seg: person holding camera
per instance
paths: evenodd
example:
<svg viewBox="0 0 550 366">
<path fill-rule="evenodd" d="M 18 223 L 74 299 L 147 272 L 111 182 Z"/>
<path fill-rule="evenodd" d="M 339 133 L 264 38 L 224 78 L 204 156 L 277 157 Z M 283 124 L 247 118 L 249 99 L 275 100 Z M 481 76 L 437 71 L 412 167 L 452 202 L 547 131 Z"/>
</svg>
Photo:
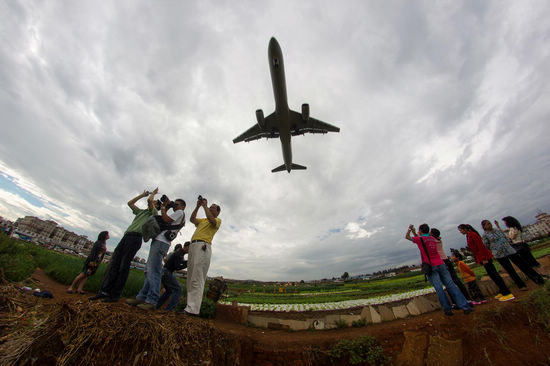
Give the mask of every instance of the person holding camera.
<svg viewBox="0 0 550 366">
<path fill-rule="evenodd" d="M 192 212 L 190 220 L 196 227 L 195 231 L 191 239 L 191 243 L 189 248 L 187 278 L 187 304 L 184 313 L 193 316 L 199 316 L 206 278 L 210 263 L 212 250 L 212 241 L 221 224 L 221 220 L 218 216 L 221 210 L 220 205 L 212 204 L 209 208 L 207 200 L 199 195 L 194 211 Z M 196 218 L 197 214 L 200 207 L 203 207 L 206 218 Z"/>
<path fill-rule="evenodd" d="M 449 300 L 443 288 L 444 284 L 459 308 L 463 309 L 464 313 L 468 314 L 473 311 L 465 298 L 453 281 L 444 263 L 439 254 L 436 241 L 434 237 L 430 236 L 430 227 L 426 224 L 419 225 L 419 235 L 417 236 L 413 225 L 409 225 L 408 231 L 406 233 L 405 238 L 416 244 L 420 250 L 422 263 L 428 263 L 431 268 L 427 275 L 428 279 L 434 288 L 438 297 L 439 301 L 443 308 L 445 315 L 452 316 L 453 314 Z M 411 238 L 411 231 L 413 235 Z"/>
<path fill-rule="evenodd" d="M 158 192 L 158 187 L 151 192 L 145 191 L 128 202 L 128 206 L 131 208 L 135 218 L 125 232 L 124 235 L 115 249 L 111 259 L 101 287 L 97 294 L 88 299 L 93 300 L 103 299 L 103 302 L 117 302 L 120 297 L 124 286 L 128 277 L 131 263 L 138 250 L 141 248 L 142 238 L 142 233 L 141 229 L 144 222 L 151 216 L 157 214 L 157 210 L 154 206 L 154 197 Z M 136 206 L 137 201 L 149 195 L 147 202 L 148 204 L 148 209 L 141 209 Z"/>
<path fill-rule="evenodd" d="M 161 198 L 161 220 L 163 224 L 163 229 L 152 241 L 150 248 L 146 266 L 146 272 L 144 285 L 138 294 L 135 299 L 128 299 L 127 304 L 136 305 L 140 308 L 146 310 L 155 310 L 158 302 L 160 294 L 160 287 L 163 267 L 162 262 L 168 251 L 172 241 L 176 236 L 179 231 L 185 224 L 185 216 L 184 211 L 186 204 L 183 199 L 177 199 L 173 202 L 164 195 Z M 169 216 L 166 211 L 170 208 L 174 211 Z"/>
<path fill-rule="evenodd" d="M 165 311 L 174 311 L 179 301 L 179 299 L 182 293 L 182 287 L 173 272 L 187 268 L 187 262 L 184 258 L 184 255 L 188 253 L 190 242 L 185 242 L 183 248 L 181 244 L 177 244 L 174 251 L 166 258 L 162 275 L 161 281 L 166 291 L 161 295 L 157 304 L 157 309 L 159 309 L 166 303 Z"/>
</svg>

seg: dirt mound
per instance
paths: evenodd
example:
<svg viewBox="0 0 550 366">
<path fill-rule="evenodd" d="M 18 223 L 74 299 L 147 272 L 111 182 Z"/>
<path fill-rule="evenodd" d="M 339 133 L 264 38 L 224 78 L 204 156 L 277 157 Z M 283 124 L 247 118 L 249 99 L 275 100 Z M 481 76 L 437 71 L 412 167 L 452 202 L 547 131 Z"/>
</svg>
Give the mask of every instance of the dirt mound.
<svg viewBox="0 0 550 366">
<path fill-rule="evenodd" d="M 550 353 L 550 336 L 538 322 L 536 310 L 523 303 L 529 301 L 530 291 L 514 291 L 520 299 L 505 303 L 490 299 L 489 303 L 475 308 L 474 313 L 467 315 L 457 312 L 451 317 L 444 316 L 441 310 L 409 318 L 357 328 L 346 328 L 323 331 L 287 331 L 248 327 L 219 319 L 208 320 L 193 318 L 166 312 L 146 312 L 122 303 L 108 304 L 88 301 L 86 296 L 66 294 L 66 287 L 51 280 L 38 270 L 32 277 L 38 287 L 50 290 L 54 295 L 54 299 L 40 299 L 20 290 L 13 284 L 0 286 L 0 365 L 7 365 L 205 365 L 316 365 L 349 365 L 352 353 L 364 350 L 361 343 L 349 343 L 366 336 L 375 337 L 385 354 L 397 364 L 414 364 L 412 357 L 416 357 L 420 364 L 429 364 L 430 357 L 437 360 L 437 366 L 451 365 L 437 354 L 462 353 L 464 365 L 513 365 L 548 364 Z M 424 348 L 413 345 L 409 357 L 405 351 L 413 336 L 423 340 Z M 341 351 L 341 356 L 335 359 L 330 357 Z M 530 282 L 529 288 L 534 291 L 536 287 Z M 455 357 L 449 357 L 450 361 L 460 361 Z M 462 350 L 454 350 L 459 344 Z"/>
<path fill-rule="evenodd" d="M 180 316 L 164 312 L 147 312 L 138 310 L 122 304 L 107 307 L 105 303 L 91 302 L 86 299 L 70 303 L 45 304 L 39 299 L 33 299 L 30 295 L 22 293 L 12 285 L 0 286 L 0 327 L 1 331 L 0 364 L 5 365 L 25 364 L 54 365 L 87 365 L 91 364 L 110 365 L 178 365 L 186 364 L 195 365 L 206 365 L 233 364 L 229 350 L 239 344 L 234 337 L 222 333 L 202 319 Z M 233 358 L 239 357 L 236 353 Z"/>
</svg>

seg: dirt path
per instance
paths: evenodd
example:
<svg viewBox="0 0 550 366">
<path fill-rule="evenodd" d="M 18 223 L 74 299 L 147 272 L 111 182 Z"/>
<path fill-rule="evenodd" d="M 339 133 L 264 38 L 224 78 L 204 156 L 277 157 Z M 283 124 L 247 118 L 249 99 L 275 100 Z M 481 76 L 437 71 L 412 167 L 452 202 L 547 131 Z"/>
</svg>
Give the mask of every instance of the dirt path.
<svg viewBox="0 0 550 366">
<path fill-rule="evenodd" d="M 217 319 L 205 320 L 222 332 L 251 342 L 255 347 L 249 352 L 279 354 L 299 352 L 307 348 L 328 349 L 342 339 L 352 339 L 366 335 L 375 336 L 388 354 L 395 360 L 402 351 L 407 332 L 421 332 L 433 337 L 440 337 L 447 340 L 462 340 L 464 365 L 495 365 L 548 364 L 550 353 L 550 337 L 539 326 L 534 324 L 520 302 L 527 298 L 536 285 L 529 283 L 529 291 L 521 291 L 513 290 L 518 300 L 502 303 L 492 299 L 487 304 L 476 307 L 474 313 L 466 315 L 456 311 L 453 317 L 446 317 L 441 311 L 437 311 L 405 319 L 369 325 L 361 328 L 349 328 L 319 331 L 294 331 L 272 330 L 250 327 Z M 46 301 L 60 304 L 87 300 L 92 293 L 84 295 L 70 294 L 66 292 L 67 287 L 52 280 L 42 270 L 37 269 L 32 277 L 36 287 L 51 291 L 55 298 Z M 545 264 L 550 264 L 550 257 L 545 257 Z M 125 306 L 122 302 L 111 309 Z M 173 320 L 173 315 L 165 315 Z"/>
</svg>

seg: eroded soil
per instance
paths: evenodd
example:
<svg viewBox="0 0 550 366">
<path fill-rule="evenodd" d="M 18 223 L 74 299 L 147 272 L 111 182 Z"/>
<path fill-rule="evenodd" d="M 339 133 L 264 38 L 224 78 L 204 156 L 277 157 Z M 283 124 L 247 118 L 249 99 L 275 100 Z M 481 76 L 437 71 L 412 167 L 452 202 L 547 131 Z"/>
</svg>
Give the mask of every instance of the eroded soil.
<svg viewBox="0 0 550 366">
<path fill-rule="evenodd" d="M 126 305 L 122 300 L 117 304 L 91 303 L 87 298 L 91 293 L 84 295 L 66 294 L 66 286 L 56 283 L 38 269 L 31 277 L 38 287 L 52 292 L 54 299 L 39 299 L 27 293 L 3 294 L 18 298 L 22 310 L 5 305 L 0 320 L 0 359 L 6 360 L 8 351 L 15 349 L 13 339 L 29 329 L 28 323 L 41 317 L 40 312 L 53 314 L 47 340 L 27 343 L 28 347 L 15 364 L 80 364 L 93 359 L 95 364 L 121 364 L 134 365 L 163 363 L 169 364 L 242 365 L 307 365 L 330 364 L 330 360 L 317 350 L 327 350 L 342 339 L 353 339 L 366 335 L 376 337 L 386 352 L 395 362 L 402 351 L 406 332 L 420 332 L 450 340 L 462 340 L 463 365 L 550 365 L 550 336 L 536 321 L 536 316 L 523 303 L 537 286 L 529 282 L 529 291 L 513 291 L 518 299 L 503 304 L 491 298 L 490 303 L 476 307 L 470 316 L 457 312 L 450 318 L 439 311 L 405 319 L 369 325 L 361 328 L 349 328 L 319 331 L 294 331 L 272 330 L 249 327 L 222 319 L 204 320 L 160 311 L 148 312 Z M 26 303 L 40 305 L 33 313 L 34 320 L 24 315 Z M 296 319 L 311 317 L 311 313 L 289 315 Z M 21 313 L 20 327 L 14 326 L 13 319 Z M 86 334 L 105 339 L 93 341 Z M 338 313 L 357 313 L 357 308 Z M 543 264 L 550 265 L 550 258 L 546 257 Z M 347 364 L 348 360 L 342 359 L 338 364 Z M 97 327 L 85 332 L 85 327 Z M 162 353 L 171 356 L 163 358 Z M 37 338 L 41 332 L 35 332 Z"/>
</svg>

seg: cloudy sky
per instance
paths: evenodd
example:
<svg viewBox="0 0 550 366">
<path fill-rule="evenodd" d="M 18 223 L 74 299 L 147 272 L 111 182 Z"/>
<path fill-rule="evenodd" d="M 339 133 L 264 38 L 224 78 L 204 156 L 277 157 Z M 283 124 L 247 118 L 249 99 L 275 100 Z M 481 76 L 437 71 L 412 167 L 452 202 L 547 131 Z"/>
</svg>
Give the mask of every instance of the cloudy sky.
<svg viewBox="0 0 550 366">
<path fill-rule="evenodd" d="M 330 1 L 2 1 L 0 32 L 0 215 L 10 219 L 31 215 L 54 220 L 66 228 L 94 239 L 101 230 L 110 230 L 109 250 L 113 250 L 133 217 L 125 202 L 145 190 L 158 186 L 162 193 L 187 200 L 189 218 L 198 193 L 221 205 L 222 226 L 214 240 L 210 274 L 240 279 L 277 280 L 304 280 L 370 272 L 391 266 L 419 263 L 418 249 L 403 238 L 408 224 L 428 223 L 441 229 L 446 249 L 466 245 L 455 226 L 469 222 L 480 230 L 480 220 L 516 216 L 525 224 L 532 223 L 537 210 L 550 211 L 550 45 L 549 1 L 348 1 L 344 3 Z M 272 35 L 278 39 L 284 55 L 289 107 L 299 111 L 302 103 L 309 103 L 311 116 L 341 127 L 341 133 L 300 136 L 292 140 L 294 162 L 308 167 L 306 171 L 271 173 L 282 161 L 280 142 L 274 139 L 235 144 L 231 140 L 256 123 L 254 111 L 262 108 L 266 116 L 275 109 L 266 50 Z M 188 241 L 194 230 L 189 222 L 175 242 Z M 138 255 L 147 257 L 149 244 L 145 242 Z"/>
</svg>

